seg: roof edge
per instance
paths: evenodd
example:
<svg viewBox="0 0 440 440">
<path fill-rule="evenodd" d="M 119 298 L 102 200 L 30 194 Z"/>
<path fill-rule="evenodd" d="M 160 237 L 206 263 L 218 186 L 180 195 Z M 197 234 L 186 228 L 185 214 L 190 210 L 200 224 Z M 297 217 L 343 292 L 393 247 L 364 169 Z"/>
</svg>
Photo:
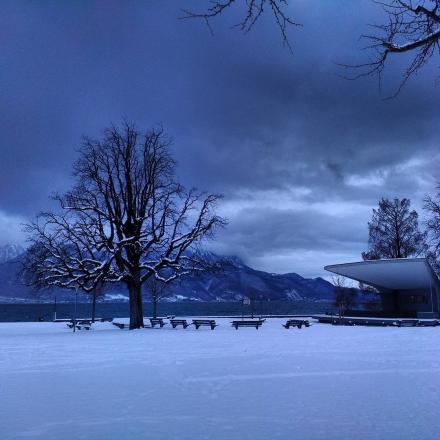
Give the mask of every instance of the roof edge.
<svg viewBox="0 0 440 440">
<path fill-rule="evenodd" d="M 331 272 L 335 272 L 330 268 L 334 268 L 344 266 L 352 266 L 362 264 L 368 265 L 369 264 L 380 264 L 385 263 L 389 264 L 404 263 L 402 262 L 411 263 L 423 262 L 427 263 L 431 270 L 433 270 L 431 266 L 425 257 L 416 257 L 414 258 L 399 258 L 387 259 L 367 260 L 345 263 L 341 263 L 329 265 L 324 266 L 324 270 L 330 271 Z"/>
<path fill-rule="evenodd" d="M 346 275 L 341 274 L 339 270 L 352 266 L 382 264 L 400 264 L 404 263 L 408 264 L 415 263 L 424 263 L 427 270 L 431 275 L 431 277 L 438 282 L 440 279 L 434 269 L 431 265 L 426 257 L 414 257 L 412 258 L 397 258 L 389 259 L 367 260 L 355 262 L 344 263 L 329 265 L 324 266 L 324 270 L 339 275 L 344 276 L 363 283 L 378 287 L 369 281 L 362 279 L 358 277 L 350 277 Z"/>
</svg>

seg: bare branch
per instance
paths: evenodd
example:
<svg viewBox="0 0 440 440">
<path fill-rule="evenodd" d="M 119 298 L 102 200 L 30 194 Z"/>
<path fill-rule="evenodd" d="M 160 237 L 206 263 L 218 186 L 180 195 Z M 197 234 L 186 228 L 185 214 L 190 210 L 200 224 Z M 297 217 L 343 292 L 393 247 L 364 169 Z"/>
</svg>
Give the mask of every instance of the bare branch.
<svg viewBox="0 0 440 440">
<path fill-rule="evenodd" d="M 194 18 L 203 20 L 207 25 L 211 33 L 213 33 L 210 21 L 215 18 L 221 15 L 227 10 L 238 3 L 245 4 L 245 14 L 242 20 L 234 26 L 245 34 L 249 32 L 260 18 L 264 12 L 265 8 L 270 9 L 281 34 L 283 43 L 292 53 L 292 49 L 287 32 L 288 26 L 293 26 L 297 27 L 302 25 L 294 21 L 285 11 L 289 4 L 288 0 L 241 0 L 237 2 L 236 0 L 224 0 L 222 1 L 213 1 L 211 6 L 203 12 L 197 12 L 184 9 L 182 19 Z"/>
<path fill-rule="evenodd" d="M 408 80 L 414 75 L 418 73 L 435 54 L 440 54 L 440 0 L 425 0 L 414 1 L 389 0 L 384 2 L 375 1 L 384 11 L 388 19 L 388 23 L 371 26 L 379 33 L 372 35 L 362 35 L 361 38 L 370 42 L 365 49 L 372 51 L 373 57 L 370 61 L 360 64 L 338 64 L 348 71 L 347 79 L 355 79 L 376 74 L 380 80 L 390 55 L 409 53 L 413 54 L 412 59 L 403 74 L 402 79 L 396 91 L 391 97 L 397 96 Z"/>
<path fill-rule="evenodd" d="M 74 167 L 76 182 L 75 186 L 66 194 L 53 196 L 60 206 L 59 212 L 41 213 L 35 222 L 27 226 L 31 244 L 26 263 L 30 278 L 30 283 L 39 286 L 54 286 L 91 292 L 101 283 L 120 282 L 126 284 L 130 294 L 130 319 L 133 328 L 143 325 L 141 287 L 151 276 L 166 283 L 202 268 L 201 264 L 189 253 L 203 240 L 212 237 L 217 228 L 225 225 L 225 220 L 215 214 L 215 208 L 220 195 L 207 195 L 193 189 L 188 191 L 176 181 L 174 174 L 175 162 L 168 151 L 170 143 L 161 128 L 142 134 L 126 121 L 121 128 L 113 127 L 105 131 L 102 141 L 86 139 L 80 151 L 80 156 Z"/>
</svg>

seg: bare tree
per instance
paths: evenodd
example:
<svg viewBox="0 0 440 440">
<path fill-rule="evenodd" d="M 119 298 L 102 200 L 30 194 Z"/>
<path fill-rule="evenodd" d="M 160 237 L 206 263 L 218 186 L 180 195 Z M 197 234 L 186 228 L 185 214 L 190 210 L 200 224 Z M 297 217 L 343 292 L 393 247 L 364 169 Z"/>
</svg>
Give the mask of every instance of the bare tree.
<svg viewBox="0 0 440 440">
<path fill-rule="evenodd" d="M 159 301 L 170 293 L 169 286 L 170 288 L 170 283 L 167 283 L 154 277 L 150 277 L 146 282 L 145 287 L 151 297 L 152 305 L 152 317 L 157 319 L 157 306 Z"/>
<path fill-rule="evenodd" d="M 437 186 L 438 192 L 434 197 L 428 196 L 424 199 L 424 208 L 427 212 L 428 216 L 426 222 L 429 248 L 428 259 L 438 274 L 440 274 L 440 185 Z"/>
<path fill-rule="evenodd" d="M 162 129 L 154 129 L 144 133 L 139 132 L 132 124 L 124 123 L 121 128 L 115 127 L 105 130 L 103 140 L 85 139 L 74 167 L 75 186 L 64 195 L 53 196 L 60 208 L 58 212 L 42 212 L 35 221 L 27 226 L 31 246 L 25 263 L 27 272 L 32 274 L 32 284 L 39 286 L 54 286 L 77 289 L 91 292 L 102 283 L 120 282 L 126 285 L 129 292 L 130 318 L 130 329 L 143 327 L 142 286 L 151 276 L 166 283 L 204 267 L 195 252 L 187 253 L 204 239 L 212 236 L 217 228 L 224 225 L 226 221 L 214 213 L 218 195 L 207 195 L 193 189 L 187 190 L 177 182 L 174 174 L 175 164 L 169 149 L 170 144 Z"/>
<path fill-rule="evenodd" d="M 334 303 L 338 308 L 339 320 L 341 321 L 347 310 L 351 310 L 355 302 L 356 294 L 356 289 L 350 288 L 346 285 L 346 279 L 341 276 L 332 276 L 332 283 L 335 287 L 334 292 Z"/>
<path fill-rule="evenodd" d="M 98 298 L 102 298 L 105 295 L 103 287 L 105 287 L 101 284 L 100 284 L 95 287 L 95 289 L 90 292 L 88 292 L 91 297 L 92 304 L 91 317 L 92 323 L 94 323 L 96 318 L 96 303 Z"/>
<path fill-rule="evenodd" d="M 360 36 L 369 42 L 366 48 L 373 51 L 373 58 L 366 63 L 354 65 L 341 65 L 346 68 L 356 72 L 350 79 L 356 79 L 360 77 L 377 74 L 380 79 L 390 55 L 409 53 L 413 56 L 408 66 L 404 71 L 402 80 L 393 96 L 397 95 L 408 80 L 414 75 L 436 54 L 440 54 L 440 0 L 418 0 L 414 1 L 392 0 L 374 1 L 382 7 L 388 19 L 385 24 L 376 24 L 371 27 L 377 31 L 377 34 L 364 35 Z"/>
<path fill-rule="evenodd" d="M 404 258 L 422 255 L 427 251 L 426 238 L 426 233 L 420 232 L 418 224 L 418 213 L 414 210 L 410 211 L 410 200 L 405 198 L 400 200 L 396 198 L 392 200 L 381 198 L 378 209 L 373 209 L 373 214 L 372 219 L 368 224 L 369 232 L 368 251 L 362 253 L 363 260 L 371 260 L 383 258 Z"/>
<path fill-rule="evenodd" d="M 223 14 L 225 11 L 238 4 L 244 5 L 245 10 L 243 19 L 234 26 L 244 33 L 248 33 L 262 15 L 266 9 L 270 10 L 281 33 L 283 43 L 292 51 L 287 32 L 288 26 L 303 26 L 293 20 L 285 11 L 289 4 L 289 0 L 224 0 L 222 1 L 212 1 L 210 7 L 203 11 L 199 12 L 183 9 L 185 15 L 181 18 L 195 18 L 204 20 L 212 34 L 212 29 L 210 23 L 211 20 Z"/>
</svg>

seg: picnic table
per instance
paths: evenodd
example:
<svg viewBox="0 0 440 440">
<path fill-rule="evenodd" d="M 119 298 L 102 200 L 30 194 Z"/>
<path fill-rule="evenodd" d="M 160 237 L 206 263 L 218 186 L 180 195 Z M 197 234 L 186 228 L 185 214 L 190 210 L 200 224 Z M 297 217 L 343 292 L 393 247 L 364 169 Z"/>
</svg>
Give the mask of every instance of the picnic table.
<svg viewBox="0 0 440 440">
<path fill-rule="evenodd" d="M 66 323 L 69 328 L 73 328 L 74 327 L 79 330 L 83 329 L 85 330 L 89 330 L 91 329 L 92 321 L 88 319 L 75 319 L 77 320 L 71 319 L 70 322 Z"/>
<path fill-rule="evenodd" d="M 257 320 L 235 320 L 231 322 L 232 325 L 237 331 L 239 327 L 254 327 L 258 330 L 260 326 L 264 323 L 264 319 L 261 319 Z"/>
<path fill-rule="evenodd" d="M 290 319 L 288 320 L 287 320 L 286 324 L 282 324 L 284 328 L 288 329 L 292 327 L 296 327 L 299 329 L 303 328 L 302 327 L 302 326 L 309 327 L 310 325 L 309 321 L 307 320 L 294 319 Z"/>
<path fill-rule="evenodd" d="M 128 328 L 129 328 L 129 324 L 114 322 L 112 322 L 113 325 L 121 329 Z"/>
<path fill-rule="evenodd" d="M 95 318 L 95 321 L 102 322 L 112 322 L 113 320 L 113 318 L 112 317 L 109 317 L 105 318 Z"/>
<path fill-rule="evenodd" d="M 210 330 L 214 330 L 217 325 L 215 320 L 194 319 L 193 318 L 192 323 L 195 327 L 198 330 L 200 326 L 208 326 L 212 329 Z"/>
<path fill-rule="evenodd" d="M 170 322 L 173 328 L 173 329 L 180 325 L 185 329 L 191 324 L 188 324 L 187 320 L 183 319 L 171 319 Z"/>
<path fill-rule="evenodd" d="M 163 318 L 149 318 L 151 326 L 154 328 L 157 325 L 161 326 L 159 327 L 161 328 L 168 323 L 165 323 Z"/>
</svg>

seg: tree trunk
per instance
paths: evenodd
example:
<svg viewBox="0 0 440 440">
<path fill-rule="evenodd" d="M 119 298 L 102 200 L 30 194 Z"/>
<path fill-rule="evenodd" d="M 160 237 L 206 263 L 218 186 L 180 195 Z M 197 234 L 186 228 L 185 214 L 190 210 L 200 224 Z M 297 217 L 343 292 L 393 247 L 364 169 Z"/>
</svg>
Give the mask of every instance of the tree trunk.
<svg viewBox="0 0 440 440">
<path fill-rule="evenodd" d="M 95 321 L 96 311 L 96 295 L 97 294 L 93 293 L 92 298 L 92 314 L 91 319 L 92 317 L 92 323 L 96 322 Z"/>
<path fill-rule="evenodd" d="M 152 303 L 153 308 L 152 312 L 153 318 L 157 318 L 157 301 L 158 303 L 157 295 L 153 295 L 152 300 L 153 305 Z"/>
<path fill-rule="evenodd" d="M 142 328 L 144 324 L 143 321 L 142 295 L 141 292 L 141 284 L 136 282 L 128 284 L 129 292 L 130 314 L 130 323 L 129 328 L 132 329 Z"/>
</svg>

